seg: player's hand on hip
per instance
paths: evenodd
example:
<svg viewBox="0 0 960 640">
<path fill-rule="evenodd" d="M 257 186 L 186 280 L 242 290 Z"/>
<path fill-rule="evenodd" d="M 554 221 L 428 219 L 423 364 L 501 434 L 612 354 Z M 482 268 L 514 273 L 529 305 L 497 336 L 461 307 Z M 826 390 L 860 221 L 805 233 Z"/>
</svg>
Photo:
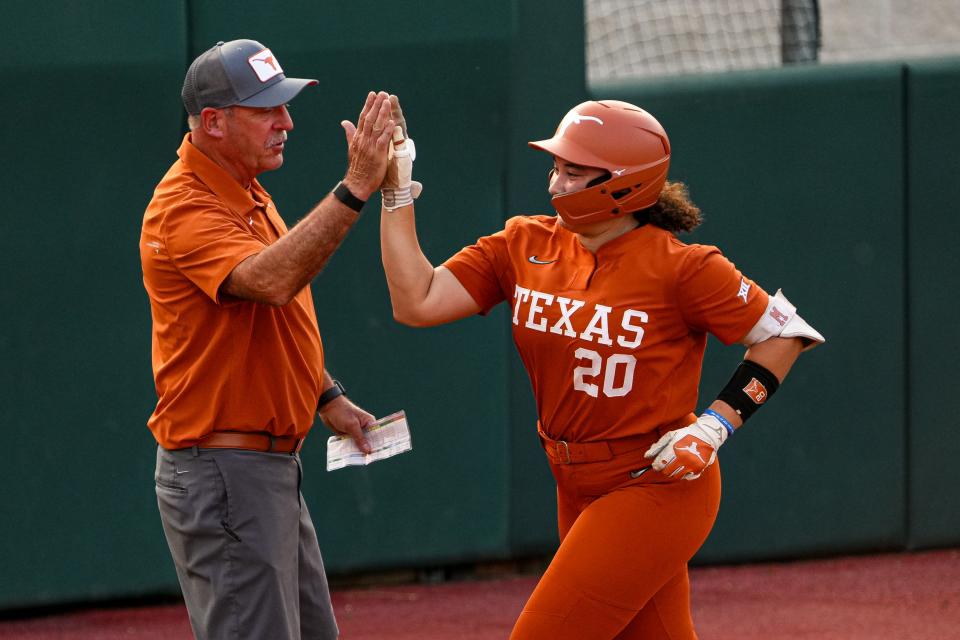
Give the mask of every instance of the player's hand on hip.
<svg viewBox="0 0 960 640">
<path fill-rule="evenodd" d="M 387 169 L 380 188 L 383 201 L 383 208 L 388 211 L 392 211 L 410 204 L 422 193 L 422 184 L 412 180 L 412 171 L 413 163 L 416 158 L 416 150 L 414 142 L 409 136 L 405 119 L 397 96 L 390 95 L 392 118 L 396 123 L 393 132 L 391 144 L 389 148 Z"/>
<path fill-rule="evenodd" d="M 376 419 L 373 415 L 365 411 L 354 404 L 345 396 L 340 396 L 324 405 L 319 415 L 328 428 L 338 433 L 348 435 L 353 439 L 358 448 L 365 453 L 371 453 L 372 449 L 364 433 L 363 428 L 374 423 Z"/>
<path fill-rule="evenodd" d="M 716 452 L 728 436 L 727 430 L 718 419 L 710 415 L 702 415 L 693 423 L 685 427 L 667 432 L 646 451 L 645 458 L 653 459 L 652 468 L 669 477 L 693 480 L 700 477 L 703 471 L 716 460 Z"/>
<path fill-rule="evenodd" d="M 389 95 L 384 92 L 369 92 L 356 125 L 346 120 L 341 122 L 348 144 L 348 169 L 342 181 L 356 197 L 365 200 L 379 187 L 385 174 L 388 161 L 388 151 L 395 124 L 391 114 L 391 103 Z"/>
</svg>

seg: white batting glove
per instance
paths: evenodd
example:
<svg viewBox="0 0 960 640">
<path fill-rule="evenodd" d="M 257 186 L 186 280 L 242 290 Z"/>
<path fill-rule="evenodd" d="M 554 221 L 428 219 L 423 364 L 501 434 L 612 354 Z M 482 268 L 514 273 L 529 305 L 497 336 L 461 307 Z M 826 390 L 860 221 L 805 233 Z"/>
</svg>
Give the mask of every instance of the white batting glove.
<svg viewBox="0 0 960 640">
<path fill-rule="evenodd" d="M 716 460 L 716 452 L 728 437 L 728 431 L 716 417 L 704 413 L 693 423 L 685 427 L 667 432 L 645 452 L 645 458 L 653 458 L 652 468 L 669 477 L 681 477 L 685 480 L 693 480 L 699 478 L 703 471 Z"/>
<path fill-rule="evenodd" d="M 413 140 L 405 137 L 402 126 L 395 126 L 392 142 L 388 151 L 388 168 L 381 189 L 383 208 L 389 211 L 411 204 L 420 194 L 422 190 L 422 184 L 412 180 L 412 167 L 416 154 L 415 146 Z"/>
</svg>

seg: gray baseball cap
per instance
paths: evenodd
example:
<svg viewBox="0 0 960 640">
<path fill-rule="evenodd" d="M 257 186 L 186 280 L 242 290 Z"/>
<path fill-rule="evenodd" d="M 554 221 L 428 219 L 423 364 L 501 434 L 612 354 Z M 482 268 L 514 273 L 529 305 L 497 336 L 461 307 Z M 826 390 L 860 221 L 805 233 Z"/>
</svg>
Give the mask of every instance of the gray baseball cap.
<svg viewBox="0 0 960 640">
<path fill-rule="evenodd" d="M 181 95 L 188 114 L 197 116 L 204 107 L 222 108 L 229 106 L 272 107 L 285 104 L 297 96 L 304 87 L 319 84 L 316 79 L 287 78 L 273 53 L 259 42 L 245 38 L 228 42 L 221 41 L 195 59 L 186 73 Z"/>
</svg>

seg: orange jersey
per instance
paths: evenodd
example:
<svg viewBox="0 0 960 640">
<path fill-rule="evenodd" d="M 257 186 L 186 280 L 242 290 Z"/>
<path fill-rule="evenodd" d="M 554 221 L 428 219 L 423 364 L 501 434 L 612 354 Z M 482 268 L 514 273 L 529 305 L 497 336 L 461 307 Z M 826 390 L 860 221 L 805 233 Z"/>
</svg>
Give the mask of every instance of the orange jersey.
<svg viewBox="0 0 960 640">
<path fill-rule="evenodd" d="M 676 423 L 695 410 L 703 357 L 708 331 L 728 345 L 745 337 L 767 307 L 768 294 L 744 276 L 713 246 L 683 244 L 667 231 L 648 223 L 605 244 L 594 254 L 583 247 L 575 234 L 557 224 L 553 216 L 528 216 L 509 219 L 504 229 L 465 248 L 444 263 L 486 313 L 502 300 L 511 303 L 514 340 L 533 386 L 541 428 L 550 439 L 585 442 L 631 436 Z"/>
<path fill-rule="evenodd" d="M 302 436 L 311 428 L 322 382 L 323 354 L 310 288 L 305 286 L 291 302 L 279 308 L 221 295 L 220 285 L 242 260 L 261 251 L 288 231 L 267 193 L 256 180 L 248 191 L 192 144 L 188 133 L 178 151 L 179 157 L 157 187 L 144 216 L 140 246 L 145 289 L 149 295 L 153 322 L 152 358 L 158 403 L 147 424 L 160 445 L 168 449 L 188 447 L 213 430 L 266 431 L 279 436 Z"/>
</svg>

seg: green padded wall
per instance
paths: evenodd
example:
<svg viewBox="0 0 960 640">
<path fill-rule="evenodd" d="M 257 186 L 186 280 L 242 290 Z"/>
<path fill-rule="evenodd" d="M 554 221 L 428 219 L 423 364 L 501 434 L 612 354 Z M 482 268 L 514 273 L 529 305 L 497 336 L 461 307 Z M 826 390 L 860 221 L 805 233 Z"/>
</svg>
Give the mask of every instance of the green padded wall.
<svg viewBox="0 0 960 640">
<path fill-rule="evenodd" d="M 552 213 L 547 191 L 546 174 L 552 162 L 548 155 L 527 147 L 527 141 L 549 137 L 564 114 L 570 107 L 586 99 L 583 20 L 582 2 L 555 2 L 546 21 L 543 9 L 530 2 L 519 2 L 518 35 L 514 42 L 510 68 L 509 143 L 506 155 L 504 219 L 519 214 Z M 555 485 L 536 433 L 536 411 L 528 377 L 510 336 L 506 345 L 506 358 L 509 363 L 511 480 L 509 497 L 511 550 L 516 555 L 539 555 L 552 553 L 558 544 Z"/>
<path fill-rule="evenodd" d="M 960 183 L 955 175 L 960 164 L 960 123 L 957 119 L 957 108 L 960 103 L 960 59 L 910 64 L 907 77 L 909 209 L 908 222 L 909 253 L 909 426 L 909 543 L 914 548 L 955 545 L 960 541 L 960 471 L 955 461 L 960 459 L 960 447 L 955 420 L 951 419 L 958 389 L 957 364 L 960 360 L 960 344 L 952 334 L 953 320 L 960 312 L 957 294 L 960 290 L 960 216 L 957 209 L 960 198 Z"/>
<path fill-rule="evenodd" d="M 9 3 L 0 80 L 18 92 L 3 122 L 13 161 L 0 179 L 9 199 L 0 248 L 4 313 L 0 322 L 0 427 L 10 444 L 0 479 L 5 487 L 0 545 L 0 610 L 178 591 L 151 486 L 155 445 L 144 423 L 155 401 L 149 362 L 149 308 L 141 282 L 137 245 L 142 214 L 152 189 L 171 162 L 185 129 L 179 91 L 188 60 L 220 38 L 257 37 L 273 49 L 289 74 L 321 80 L 297 99 L 284 169 L 262 177 L 288 222 L 294 223 L 341 178 L 346 160 L 340 119 L 355 119 L 368 88 L 399 93 L 419 150 L 415 176 L 426 184 L 418 209 L 421 242 L 435 264 L 516 214 L 550 211 L 544 178 L 550 161 L 525 143 L 549 135 L 566 110 L 584 99 L 582 2 L 552 2 L 548 17 L 536 3 L 428 0 L 400 10 L 376 0 L 268 5 L 246 1 L 106 3 L 50 10 L 18 0 Z M 716 244 L 771 292 L 780 286 L 829 342 L 802 358 L 775 400 L 722 450 L 725 490 L 720 520 L 696 562 L 744 561 L 891 548 L 945 546 L 960 542 L 955 439 L 945 418 L 959 352 L 937 323 L 956 308 L 950 294 L 958 288 L 955 158 L 960 135 L 953 113 L 960 93 L 960 61 L 801 68 L 597 87 L 590 94 L 640 103 L 661 118 L 674 143 L 673 177 L 688 182 L 708 221 L 690 240 Z M 365 468 L 325 473 L 322 424 L 304 447 L 306 493 L 331 573 L 429 567 L 551 552 L 556 546 L 554 486 L 536 438 L 529 382 L 513 350 L 505 308 L 443 328 L 413 330 L 393 322 L 380 263 L 376 200 L 313 287 L 330 368 L 358 403 L 379 415 L 406 408 L 413 430 L 414 452 Z M 711 343 L 701 388 L 704 405 L 723 384 L 743 351 Z"/>
<path fill-rule="evenodd" d="M 701 562 L 730 561 L 898 547 L 905 540 L 904 377 L 903 124 L 901 66 L 883 65 L 799 68 L 687 78 L 625 87 L 593 87 L 593 95 L 623 99 L 644 106 L 662 121 L 672 141 L 671 179 L 686 181 L 706 220 L 689 241 L 717 245 L 745 272 L 771 293 L 781 288 L 804 316 L 827 337 L 827 343 L 802 356 L 774 400 L 723 448 L 724 490 L 721 511 L 713 533 L 696 559 Z M 742 356 L 742 347 L 724 347 L 712 339 L 701 384 L 700 409 L 714 398 Z"/>
<path fill-rule="evenodd" d="M 154 394 L 150 371 L 148 309 L 141 282 L 138 245 L 142 212 L 157 180 L 173 157 L 180 129 L 179 87 L 185 64 L 184 3 L 166 0 L 142 3 L 62 4 L 55 11 L 42 3 L 7 2 L 2 30 L 6 47 L 0 65 L 0 80 L 6 88 L 4 130 L 9 165 L 0 178 L 6 201 L 0 251 L 4 311 L 0 326 L 0 428 L 7 444 L 0 478 L 4 487 L 0 550 L 0 608 L 146 593 L 169 588 L 171 571 L 157 513 L 152 477 L 155 444 L 145 426 Z"/>
</svg>

